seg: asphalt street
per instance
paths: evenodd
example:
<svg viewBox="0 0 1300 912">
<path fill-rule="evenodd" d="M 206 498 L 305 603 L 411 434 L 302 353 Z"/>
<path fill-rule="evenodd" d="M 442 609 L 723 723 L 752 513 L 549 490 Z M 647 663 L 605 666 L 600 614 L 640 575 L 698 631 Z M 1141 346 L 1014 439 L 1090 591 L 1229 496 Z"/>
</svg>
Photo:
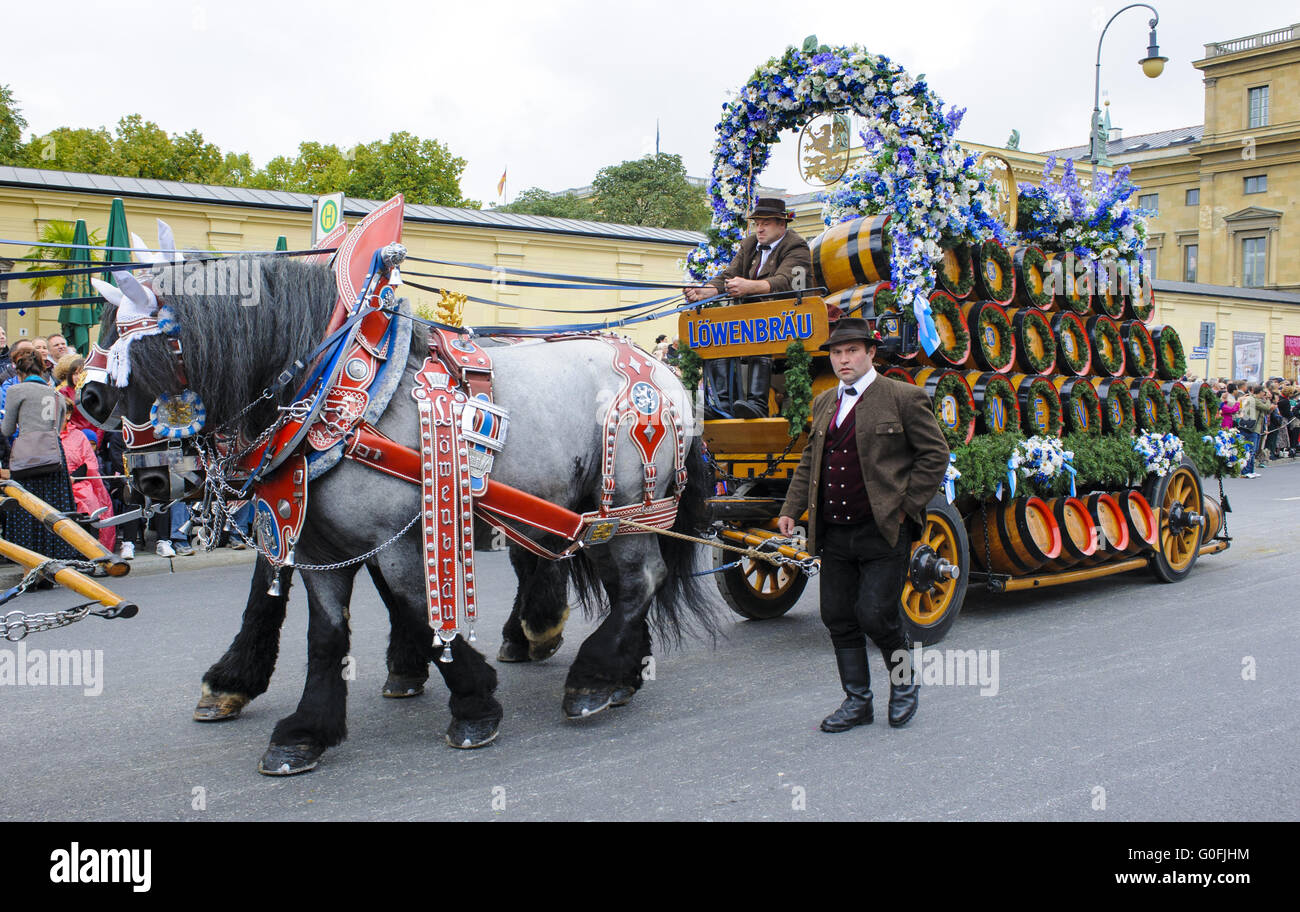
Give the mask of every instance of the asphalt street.
<svg viewBox="0 0 1300 912">
<path fill-rule="evenodd" d="M 818 617 L 815 584 L 786 617 L 751 623 L 725 613 L 719 643 L 693 642 L 656 656 L 655 675 L 630 704 L 577 723 L 564 720 L 559 706 L 568 664 L 592 622 L 575 614 L 559 654 L 537 665 L 497 665 L 505 717 L 497 742 L 476 752 L 450 749 L 442 736 L 449 720 L 445 689 L 435 675 L 424 697 L 405 700 L 382 699 L 387 618 L 366 574 L 360 574 L 351 612 L 356 679 L 349 691 L 349 738 L 306 775 L 276 780 L 255 772 L 275 721 L 294 710 L 305 673 L 306 604 L 301 585 L 295 585 L 273 685 L 234 722 L 198 725 L 190 717 L 203 671 L 222 653 L 238 626 L 251 570 L 247 555 L 176 560 L 177 573 L 135 572 L 114 585 L 142 608 L 133 620 L 94 619 L 28 638 L 26 649 L 102 651 L 102 693 L 75 686 L 0 684 L 0 819 L 9 820 L 1293 820 L 1300 818 L 1300 748 L 1297 587 L 1300 578 L 1300 465 L 1278 465 L 1253 480 L 1229 480 L 1231 550 L 1202 558 L 1186 582 L 1161 586 L 1145 571 L 1037 592 L 994 596 L 973 592 L 941 649 L 972 650 L 997 666 L 996 685 L 923 685 L 919 714 L 908 727 L 894 731 L 883 722 L 887 683 L 879 655 L 872 655 L 878 722 L 837 736 L 820 733 L 816 723 L 841 700 L 830 644 Z M 494 658 L 515 585 L 505 553 L 479 555 L 481 623 L 477 647 Z M 49 611 L 76 603 L 70 592 L 27 593 L 4 610 Z"/>
</svg>

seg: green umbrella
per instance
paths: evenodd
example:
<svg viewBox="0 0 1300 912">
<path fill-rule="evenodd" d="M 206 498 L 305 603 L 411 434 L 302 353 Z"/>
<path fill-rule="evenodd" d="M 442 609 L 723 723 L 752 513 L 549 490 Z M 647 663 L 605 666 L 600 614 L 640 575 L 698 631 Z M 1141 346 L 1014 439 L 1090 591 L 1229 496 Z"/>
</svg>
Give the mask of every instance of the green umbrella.
<svg viewBox="0 0 1300 912">
<path fill-rule="evenodd" d="M 120 198 L 115 198 L 112 202 L 105 245 L 107 249 L 103 260 L 108 263 L 128 263 L 133 259 L 129 249 L 132 245 L 123 202 Z M 116 272 L 105 272 L 102 276 L 103 280 L 116 285 Z M 95 324 L 99 322 L 102 311 L 102 305 L 96 304 L 94 308 Z"/>
<path fill-rule="evenodd" d="M 84 353 L 89 351 L 90 328 L 98 322 L 98 315 L 95 308 L 85 302 L 60 307 L 58 317 L 62 332 L 70 347 Z M 76 223 L 70 257 L 76 267 L 83 265 L 89 266 L 92 261 L 86 222 L 78 218 Z M 89 297 L 93 293 L 88 274 L 67 277 L 62 295 L 66 299 Z"/>
<path fill-rule="evenodd" d="M 286 236 L 280 235 L 282 236 L 278 236 L 275 248 L 276 251 L 285 251 L 289 250 Z"/>
</svg>

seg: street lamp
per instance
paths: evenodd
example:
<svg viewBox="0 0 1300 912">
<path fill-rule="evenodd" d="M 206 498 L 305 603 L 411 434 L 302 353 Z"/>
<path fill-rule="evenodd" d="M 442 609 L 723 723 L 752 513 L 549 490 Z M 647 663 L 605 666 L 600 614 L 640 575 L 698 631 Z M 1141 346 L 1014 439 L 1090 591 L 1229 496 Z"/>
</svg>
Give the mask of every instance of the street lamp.
<svg viewBox="0 0 1300 912">
<path fill-rule="evenodd" d="M 1158 11 L 1151 5 L 1144 3 L 1133 3 L 1122 8 L 1114 14 L 1106 24 L 1099 39 L 1096 62 L 1096 76 L 1090 140 L 1090 161 L 1094 167 L 1104 161 L 1108 163 L 1106 155 L 1107 138 L 1101 135 L 1101 113 L 1099 105 L 1100 91 L 1100 63 L 1102 42 L 1110 25 L 1120 13 L 1132 8 L 1141 7 L 1151 10 L 1154 16 L 1149 22 L 1150 32 L 1147 56 L 1139 61 L 1146 76 L 1156 79 L 1163 71 L 1164 65 L 1168 58 L 1161 56 L 1157 40 L 1156 29 L 1159 19 Z"/>
</svg>

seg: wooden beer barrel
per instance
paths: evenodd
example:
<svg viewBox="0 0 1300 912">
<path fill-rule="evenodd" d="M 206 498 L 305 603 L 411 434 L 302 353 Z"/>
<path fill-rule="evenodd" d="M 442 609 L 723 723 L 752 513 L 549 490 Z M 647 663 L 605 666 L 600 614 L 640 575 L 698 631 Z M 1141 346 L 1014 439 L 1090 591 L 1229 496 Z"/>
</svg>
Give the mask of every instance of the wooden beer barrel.
<svg viewBox="0 0 1300 912">
<path fill-rule="evenodd" d="M 883 214 L 854 219 L 831 227 L 814 239 L 810 246 L 812 257 L 814 285 L 824 287 L 830 292 L 836 292 L 859 286 L 871 285 L 890 279 L 890 238 L 887 229 L 890 216 Z"/>
<path fill-rule="evenodd" d="M 1187 368 L 1185 355 L 1179 334 L 1172 326 L 1164 325 L 1151 326 L 1150 332 L 1155 352 L 1155 370 L 1162 380 L 1179 380 Z"/>
<path fill-rule="evenodd" d="M 1059 436 L 1062 425 L 1060 398 L 1049 377 L 1013 373 L 1009 379 L 1017 395 L 1022 428 L 1027 435 Z"/>
<path fill-rule="evenodd" d="M 1130 320 L 1121 324 L 1121 334 L 1126 348 L 1126 373 L 1131 377 L 1146 378 L 1154 376 L 1156 371 L 1156 350 L 1151 334 L 1145 325 L 1139 321 Z"/>
<path fill-rule="evenodd" d="M 1175 434 L 1184 427 L 1195 426 L 1195 410 L 1196 406 L 1188 389 L 1181 381 L 1167 381 L 1160 384 L 1162 392 L 1166 399 L 1171 428 Z"/>
<path fill-rule="evenodd" d="M 1126 355 L 1119 327 L 1113 319 L 1103 315 L 1095 315 L 1087 319 L 1086 326 L 1092 351 L 1092 372 L 1100 375 L 1121 376 L 1125 373 Z"/>
<path fill-rule="evenodd" d="M 1033 246 L 1011 247 L 1014 268 L 1016 292 L 1014 302 L 1020 306 L 1033 308 L 1044 311 L 1052 308 L 1052 296 L 1047 289 L 1044 274 L 1044 267 L 1047 261 L 1041 249 Z"/>
<path fill-rule="evenodd" d="M 1202 513 L 1206 518 L 1206 522 L 1202 540 L 1204 542 L 1214 538 L 1222 528 L 1224 514 L 1222 506 L 1218 500 L 1208 495 L 1202 495 Z"/>
<path fill-rule="evenodd" d="M 981 370 L 1008 373 L 1015 363 L 1016 345 L 1012 324 L 1005 310 L 995 301 L 979 301 L 963 305 L 963 315 L 972 337 L 971 355 L 975 363 Z"/>
<path fill-rule="evenodd" d="M 1167 415 L 1168 404 L 1158 382 L 1153 379 L 1134 380 L 1130 388 L 1134 409 L 1134 419 L 1136 428 L 1144 431 L 1159 432 Z"/>
<path fill-rule="evenodd" d="M 909 369 L 896 365 L 881 369 L 881 375 L 904 382 L 910 385 L 914 384 L 912 373 Z"/>
<path fill-rule="evenodd" d="M 1031 307 L 1008 309 L 1016 344 L 1015 366 L 1021 371 L 1034 374 L 1051 374 L 1055 368 L 1057 343 L 1047 316 L 1038 309 Z"/>
<path fill-rule="evenodd" d="M 972 256 L 969 246 L 963 245 L 951 248 L 945 247 L 942 251 L 942 258 L 936 270 L 936 286 L 950 294 L 954 299 L 963 300 L 970 294 L 974 287 L 974 276 Z"/>
<path fill-rule="evenodd" d="M 1051 317 L 1050 325 L 1057 344 L 1057 356 L 1056 363 L 1060 372 L 1078 375 L 1084 375 L 1088 373 L 1091 362 L 1092 350 L 1088 337 L 1087 327 L 1082 318 L 1069 311 L 1057 313 Z"/>
<path fill-rule="evenodd" d="M 1068 433 L 1100 434 L 1102 427 L 1101 406 L 1091 379 L 1086 377 L 1067 377 L 1058 375 L 1051 379 L 1060 396 L 1064 425 Z"/>
<path fill-rule="evenodd" d="M 980 297 L 1004 305 L 1010 303 L 1015 295 L 1016 281 L 1014 265 L 1011 256 L 1003 245 L 994 238 L 974 247 L 972 251 L 974 273 L 976 282 L 975 291 Z"/>
<path fill-rule="evenodd" d="M 1054 252 L 1047 255 L 1047 262 L 1044 267 L 1054 292 L 1053 303 L 1056 310 L 1062 312 L 1068 311 L 1080 315 L 1087 315 L 1092 310 L 1092 282 L 1085 271 L 1082 276 L 1078 275 L 1080 260 L 1071 254 Z"/>
<path fill-rule="evenodd" d="M 1123 266 L 1119 260 L 1102 260 L 1096 264 L 1093 302 L 1095 313 L 1104 314 L 1116 320 L 1124 319 L 1129 310 L 1129 300 L 1127 292 L 1127 283 L 1122 276 Z"/>
<path fill-rule="evenodd" d="M 895 302 L 891 283 L 886 281 L 864 286 L 857 286 L 828 295 L 824 300 L 832 321 L 845 317 L 857 317 L 874 321 L 880 313 L 893 310 Z"/>
<path fill-rule="evenodd" d="M 1062 549 L 1059 556 L 1043 565 L 1043 570 L 1062 571 L 1070 568 L 1095 555 L 1097 547 L 1095 524 L 1085 502 L 1075 497 L 1062 496 L 1047 502 L 1061 530 Z"/>
<path fill-rule="evenodd" d="M 1134 554 L 1154 548 L 1159 536 L 1159 524 L 1152 507 L 1143 495 L 1138 490 L 1127 490 L 1120 492 L 1116 492 L 1114 496 L 1124 513 L 1129 533 L 1129 544 L 1125 553 Z"/>
<path fill-rule="evenodd" d="M 933 320 L 940 342 L 939 347 L 932 354 L 926 354 L 922 348 L 918 356 L 921 361 L 935 366 L 955 368 L 964 366 L 970 357 L 971 340 L 969 331 L 959 302 L 943 290 L 936 290 L 931 293 L 929 300 Z"/>
<path fill-rule="evenodd" d="M 992 565 L 989 569 L 1014 575 L 1030 574 L 1060 555 L 1062 546 L 1061 529 L 1046 502 L 1037 497 L 1012 498 L 1008 503 L 992 505 L 986 512 L 988 530 L 979 514 L 973 515 L 969 533 L 970 553 L 982 562 L 988 554 Z"/>
<path fill-rule="evenodd" d="M 965 376 L 975 404 L 977 433 L 997 434 L 1015 431 L 1020 427 L 1020 415 L 1018 397 L 1008 378 L 1002 374 L 991 372 L 970 371 Z"/>
<path fill-rule="evenodd" d="M 1131 435 L 1134 431 L 1134 416 L 1129 383 L 1123 378 L 1092 378 L 1100 403 L 1104 432 L 1108 434 L 1126 434 Z"/>
<path fill-rule="evenodd" d="M 1130 299 L 1128 315 L 1132 318 L 1147 324 L 1151 323 L 1154 317 L 1154 310 L 1155 304 L 1153 283 L 1145 278 L 1137 283 L 1130 283 Z"/>
<path fill-rule="evenodd" d="M 1110 494 L 1102 492 L 1095 492 L 1088 495 L 1085 501 L 1088 511 L 1094 522 L 1097 533 L 1098 545 L 1094 555 L 1082 562 L 1082 566 L 1093 566 L 1104 563 L 1128 552 L 1130 546 L 1128 525 L 1124 512 L 1114 497 Z"/>
<path fill-rule="evenodd" d="M 946 368 L 924 367 L 911 369 L 913 383 L 924 390 L 931 403 L 936 418 L 949 441 L 968 443 L 973 439 L 976 420 L 975 402 L 965 378 L 961 373 Z"/>
<path fill-rule="evenodd" d="M 1205 381 L 1199 381 L 1190 385 L 1188 391 L 1193 403 L 1193 413 L 1196 430 L 1217 433 L 1221 428 L 1221 411 L 1219 398 L 1209 383 Z"/>
</svg>

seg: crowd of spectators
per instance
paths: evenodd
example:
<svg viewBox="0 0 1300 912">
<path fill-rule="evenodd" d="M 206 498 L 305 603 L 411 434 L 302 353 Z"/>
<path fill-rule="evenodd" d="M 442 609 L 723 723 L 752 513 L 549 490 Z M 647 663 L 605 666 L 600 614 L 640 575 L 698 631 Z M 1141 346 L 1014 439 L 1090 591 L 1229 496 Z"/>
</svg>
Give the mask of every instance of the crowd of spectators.
<svg viewBox="0 0 1300 912">
<path fill-rule="evenodd" d="M 10 479 L 12 447 L 20 436 L 54 432 L 38 439 L 59 457 L 45 471 L 19 471 L 13 479 L 56 509 L 89 523 L 89 517 L 110 518 L 147 504 L 115 468 L 121 466 L 124 446 L 120 430 L 102 430 L 89 421 L 75 406 L 77 391 L 85 379 L 85 357 L 60 334 L 20 340 L 10 347 L 4 331 L 0 328 L 0 457 L 0 479 Z M 123 559 L 134 559 L 136 546 L 145 547 L 149 531 L 156 537 L 155 552 L 163 557 L 188 556 L 196 553 L 187 536 L 189 506 L 179 502 L 152 517 L 147 528 L 140 519 L 94 529 L 104 547 L 112 552 L 118 546 Z M 4 538 L 58 560 L 75 560 L 79 555 L 25 511 L 12 511 L 2 517 Z M 247 504 L 235 514 L 235 524 L 247 536 L 252 512 Z M 222 532 L 222 541 L 237 550 L 245 547 L 240 537 L 228 528 Z"/>
<path fill-rule="evenodd" d="M 1242 477 L 1259 478 L 1258 468 L 1268 466 L 1271 460 L 1300 456 L 1300 386 L 1277 376 L 1262 383 L 1254 383 L 1244 380 L 1211 380 L 1211 387 L 1219 398 L 1223 429 L 1235 428 L 1243 434 L 1250 445 L 1250 455 Z"/>
</svg>

